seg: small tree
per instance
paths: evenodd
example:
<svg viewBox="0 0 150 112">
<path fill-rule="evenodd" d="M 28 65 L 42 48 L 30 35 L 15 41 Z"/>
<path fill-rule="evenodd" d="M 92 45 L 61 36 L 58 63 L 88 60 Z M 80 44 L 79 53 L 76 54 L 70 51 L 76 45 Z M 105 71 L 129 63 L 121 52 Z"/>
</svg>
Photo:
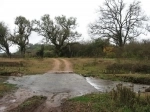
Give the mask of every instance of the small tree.
<svg viewBox="0 0 150 112">
<path fill-rule="evenodd" d="M 144 23 L 148 20 L 147 18 L 142 11 L 140 6 L 140 2 L 138 1 L 134 1 L 134 2 L 130 4 L 128 8 L 126 8 L 126 4 L 122 1 L 124 0 L 105 0 L 104 5 L 103 7 L 100 7 L 99 11 L 98 11 L 100 15 L 98 21 L 97 21 L 94 23 L 89 25 L 89 33 L 93 36 L 97 36 L 101 38 L 108 38 L 112 40 L 117 46 L 122 47 L 128 42 L 129 42 L 143 33 L 143 29 L 145 28 L 145 24 Z"/>
<path fill-rule="evenodd" d="M 31 33 L 32 29 L 32 23 L 24 17 L 22 16 L 18 16 L 20 17 L 16 17 L 15 22 L 16 27 L 14 31 L 14 33 L 11 37 L 11 41 L 15 44 L 17 44 L 19 46 L 19 50 L 20 50 L 22 57 L 25 53 L 26 49 L 26 47 L 29 43 L 29 37 Z"/>
<path fill-rule="evenodd" d="M 41 49 L 36 52 L 36 55 L 39 57 L 43 58 L 44 56 L 44 45 L 41 45 Z"/>
<path fill-rule="evenodd" d="M 63 49 L 66 48 L 66 47 L 70 42 L 75 40 L 76 38 L 80 36 L 80 34 L 78 34 L 75 30 L 77 24 L 76 23 L 76 19 L 72 17 L 68 18 L 68 20 L 65 16 L 61 16 L 55 17 L 55 21 L 51 20 L 49 15 L 47 14 L 43 16 L 42 15 L 41 21 L 36 21 L 35 19 L 35 24 L 37 25 L 35 29 L 35 31 L 37 31 L 39 35 L 43 36 L 47 39 L 45 40 L 48 41 L 52 43 L 55 47 L 55 51 L 58 56 L 61 56 L 62 52 Z"/>
<path fill-rule="evenodd" d="M 9 41 L 10 37 L 10 34 L 8 28 L 5 24 L 6 23 L 0 22 L 0 49 L 4 51 L 5 53 L 6 51 L 7 56 L 11 57 L 11 54 L 9 49 L 10 45 L 10 39 Z"/>
</svg>

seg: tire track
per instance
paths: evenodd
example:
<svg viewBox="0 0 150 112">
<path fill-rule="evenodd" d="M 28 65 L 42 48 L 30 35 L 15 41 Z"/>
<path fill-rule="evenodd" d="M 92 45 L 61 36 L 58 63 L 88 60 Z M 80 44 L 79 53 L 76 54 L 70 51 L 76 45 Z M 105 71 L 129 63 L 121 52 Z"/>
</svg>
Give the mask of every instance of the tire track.
<svg viewBox="0 0 150 112">
<path fill-rule="evenodd" d="M 66 59 L 58 58 L 53 59 L 54 61 L 52 70 L 51 70 L 47 73 L 73 73 L 72 64 Z"/>
<path fill-rule="evenodd" d="M 64 66 L 65 66 L 63 71 L 68 72 L 73 72 L 72 65 L 69 61 L 65 59 L 60 59 L 64 62 Z"/>
<path fill-rule="evenodd" d="M 59 71 L 60 71 L 60 67 L 61 63 L 58 59 L 53 59 L 53 62 L 54 60 L 52 71 L 51 69 L 48 73 Z"/>
</svg>

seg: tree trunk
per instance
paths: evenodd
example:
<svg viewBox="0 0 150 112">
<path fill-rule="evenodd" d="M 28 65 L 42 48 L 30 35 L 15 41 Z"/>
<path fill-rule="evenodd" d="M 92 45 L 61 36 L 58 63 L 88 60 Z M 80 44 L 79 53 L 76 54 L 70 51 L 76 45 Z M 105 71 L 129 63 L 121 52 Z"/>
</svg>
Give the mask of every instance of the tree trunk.
<svg viewBox="0 0 150 112">
<path fill-rule="evenodd" d="M 6 47 L 6 53 L 9 58 L 11 58 L 11 54 L 8 47 Z"/>
<path fill-rule="evenodd" d="M 22 57 L 24 58 L 25 56 L 25 50 L 24 46 L 20 46 L 20 52 Z"/>
</svg>

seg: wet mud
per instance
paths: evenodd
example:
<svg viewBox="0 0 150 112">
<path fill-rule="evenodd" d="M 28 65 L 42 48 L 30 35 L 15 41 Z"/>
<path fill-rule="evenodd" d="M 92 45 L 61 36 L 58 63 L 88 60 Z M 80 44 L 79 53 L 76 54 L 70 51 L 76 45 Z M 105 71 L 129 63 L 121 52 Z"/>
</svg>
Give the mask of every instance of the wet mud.
<svg viewBox="0 0 150 112">
<path fill-rule="evenodd" d="M 14 93 L 7 95 L 0 100 L 1 104 L 0 105 L 0 109 L 2 112 L 6 112 L 10 110 L 20 104 L 26 99 L 35 95 L 40 95 L 47 96 L 47 99 L 43 107 L 41 112 L 47 112 L 52 109 L 60 111 L 58 107 L 60 106 L 62 102 L 68 99 L 76 96 L 80 96 L 86 94 L 94 92 L 97 92 L 97 90 L 91 85 L 87 82 L 85 78 L 79 75 L 72 73 L 73 74 L 65 73 L 67 74 L 63 74 L 45 73 L 47 74 L 39 75 L 35 75 L 19 77 L 15 77 L 13 76 L 9 78 L 8 82 L 12 84 L 16 84 L 17 85 L 19 89 Z"/>
</svg>

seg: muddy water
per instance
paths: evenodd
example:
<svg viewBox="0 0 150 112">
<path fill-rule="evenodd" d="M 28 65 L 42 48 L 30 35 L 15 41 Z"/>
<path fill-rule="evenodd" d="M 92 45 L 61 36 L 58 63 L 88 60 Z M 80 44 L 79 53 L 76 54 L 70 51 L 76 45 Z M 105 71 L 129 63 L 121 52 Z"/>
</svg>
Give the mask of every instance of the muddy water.
<svg viewBox="0 0 150 112">
<path fill-rule="evenodd" d="M 99 79 L 88 77 L 85 78 L 79 75 L 72 73 L 45 73 L 47 74 L 39 75 L 34 75 L 19 77 L 10 77 L 8 81 L 7 82 L 17 85 L 19 89 L 15 92 L 11 94 L 7 95 L 1 99 L 0 100 L 0 112 L 6 112 L 10 110 L 20 104 L 26 99 L 35 95 L 40 95 L 47 96 L 47 100 L 45 104 L 43 106 L 41 111 L 37 111 L 40 112 L 47 112 L 51 109 L 53 108 L 57 108 L 57 112 L 60 112 L 59 108 L 56 107 L 59 107 L 61 104 L 61 102 L 69 98 L 75 97 L 76 96 L 80 96 L 89 93 L 101 91 L 99 92 L 108 92 L 115 88 L 117 84 L 122 83 L 124 87 L 125 86 L 126 86 L 132 89 L 136 92 L 141 91 L 142 91 L 146 90 L 144 89 L 149 87 L 149 85 L 144 85 L 128 83 L 116 81 L 112 81 Z"/>
<path fill-rule="evenodd" d="M 137 91 L 145 92 L 145 89 L 149 87 L 150 87 L 150 85 L 136 84 L 131 83 L 127 82 L 115 81 L 106 80 L 93 78 L 91 77 L 86 77 L 87 82 L 90 84 L 99 91 L 102 92 L 108 92 L 112 90 L 114 88 L 115 90 L 116 86 L 116 85 L 121 84 L 124 86 L 125 86 L 132 89 L 134 92 L 139 92 Z"/>
<path fill-rule="evenodd" d="M 35 95 L 40 95 L 47 96 L 48 98 L 43 108 L 42 112 L 46 112 L 51 109 L 49 108 L 59 107 L 62 101 L 72 97 L 79 96 L 89 93 L 93 92 L 97 92 L 97 90 L 85 80 L 85 78 L 79 75 L 72 73 L 73 74 L 62 73 L 64 74 L 45 73 L 47 74 L 39 75 L 34 75 L 19 77 L 10 77 L 8 81 L 6 81 L 12 84 L 16 84 L 19 88 L 16 92 L 9 95 L 6 95 L 4 98 L 0 99 L 0 112 L 3 112 L 8 111 L 21 103 L 26 99 Z"/>
</svg>

